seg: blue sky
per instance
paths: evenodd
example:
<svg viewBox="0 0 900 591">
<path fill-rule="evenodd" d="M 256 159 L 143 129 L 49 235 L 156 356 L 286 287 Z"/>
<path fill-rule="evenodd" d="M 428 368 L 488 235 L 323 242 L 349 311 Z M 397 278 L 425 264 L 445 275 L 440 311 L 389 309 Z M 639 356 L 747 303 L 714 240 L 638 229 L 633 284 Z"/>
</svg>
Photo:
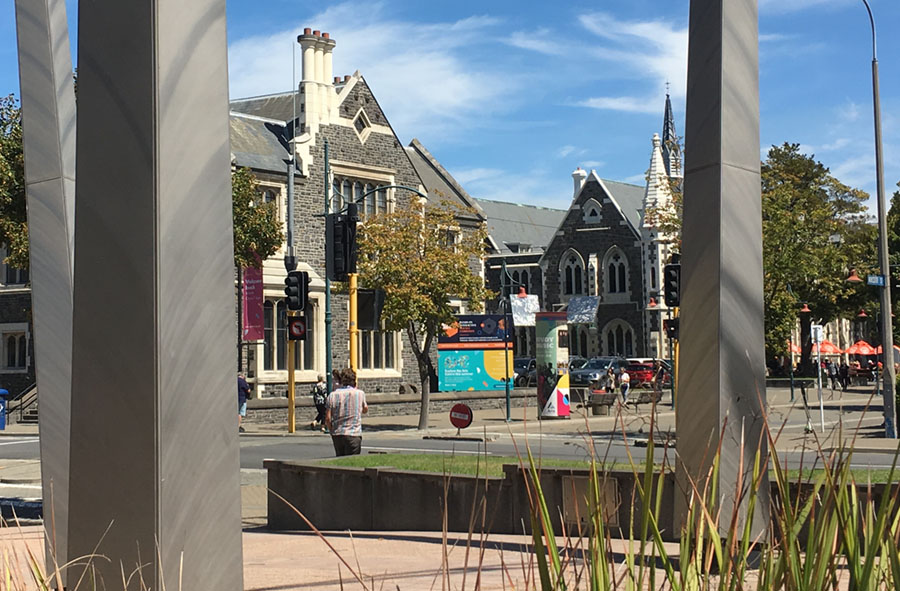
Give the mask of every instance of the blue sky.
<svg viewBox="0 0 900 591">
<path fill-rule="evenodd" d="M 652 133 L 661 131 L 665 91 L 669 82 L 679 134 L 683 134 L 688 1 L 616 0 L 559 3 L 498 0 L 485 1 L 423 2 L 416 0 L 353 1 L 231 0 L 228 5 L 230 86 L 232 98 L 289 90 L 294 39 L 304 25 L 329 32 L 335 40 L 334 75 L 362 72 L 403 143 L 416 136 L 451 171 L 473 196 L 566 208 L 572 193 L 571 171 L 577 166 L 597 170 L 601 177 L 642 184 L 649 160 Z M 871 76 L 871 33 L 862 0 L 760 0 L 761 135 L 763 149 L 786 141 L 799 143 L 846 183 L 875 195 Z M 878 30 L 886 186 L 888 199 L 900 180 L 900 2 L 895 0 L 871 0 Z M 13 1 L 0 6 L 0 95 L 18 91 Z M 73 32 L 77 2 L 68 1 Z"/>
</svg>

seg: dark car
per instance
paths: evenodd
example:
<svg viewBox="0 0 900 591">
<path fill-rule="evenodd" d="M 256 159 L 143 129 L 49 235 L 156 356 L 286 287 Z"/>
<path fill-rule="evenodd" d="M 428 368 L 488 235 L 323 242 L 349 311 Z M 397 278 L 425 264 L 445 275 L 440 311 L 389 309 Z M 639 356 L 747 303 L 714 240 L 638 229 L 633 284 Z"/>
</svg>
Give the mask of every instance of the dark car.
<svg viewBox="0 0 900 591">
<path fill-rule="evenodd" d="M 516 357 L 514 360 L 514 384 L 517 386 L 526 386 L 531 379 L 532 381 L 535 374 L 536 362 L 534 357 Z"/>
<path fill-rule="evenodd" d="M 627 362 L 625 358 L 608 356 L 606 357 L 596 357 L 592 358 L 580 368 L 574 369 L 569 372 L 571 386 L 587 386 L 594 382 L 598 382 L 606 373 L 608 368 L 612 367 L 615 373 L 619 374 L 622 368 L 627 367 Z"/>
<path fill-rule="evenodd" d="M 519 360 L 530 359 L 530 364 L 525 372 L 520 371 L 518 365 L 516 365 L 516 374 L 515 385 L 523 387 L 526 386 L 534 386 L 537 382 L 535 358 L 515 358 L 514 365 Z M 577 355 L 573 355 L 569 357 L 568 365 L 570 370 L 583 367 L 589 361 L 585 358 Z"/>
</svg>

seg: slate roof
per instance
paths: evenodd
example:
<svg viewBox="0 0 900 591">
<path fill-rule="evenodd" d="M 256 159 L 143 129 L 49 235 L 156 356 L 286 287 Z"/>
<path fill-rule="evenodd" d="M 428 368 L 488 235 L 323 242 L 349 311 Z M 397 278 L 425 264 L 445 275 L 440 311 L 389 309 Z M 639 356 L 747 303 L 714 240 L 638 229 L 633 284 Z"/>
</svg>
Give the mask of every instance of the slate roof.
<svg viewBox="0 0 900 591">
<path fill-rule="evenodd" d="M 603 184 L 619 206 L 625 216 L 632 226 L 637 231 L 640 227 L 645 187 L 621 182 L 604 179 L 600 179 Z"/>
<path fill-rule="evenodd" d="M 250 116 L 241 113 L 231 112 L 230 119 L 231 152 L 235 164 L 240 167 L 247 167 L 252 169 L 286 174 L 286 160 L 289 154 L 289 148 L 284 136 L 285 122 Z"/>
<path fill-rule="evenodd" d="M 230 100 L 230 107 L 231 111 L 282 121 L 290 121 L 293 117 L 294 108 L 293 93 L 288 92 Z M 300 101 L 298 96 L 297 104 L 298 114 L 300 107 Z"/>
<path fill-rule="evenodd" d="M 541 252 L 547 247 L 566 214 L 566 210 L 561 210 L 535 206 L 479 199 L 478 201 L 487 219 L 489 236 L 501 253 L 511 253 L 506 244 L 530 244 L 535 252 Z"/>
<path fill-rule="evenodd" d="M 412 164 L 426 189 L 429 199 L 433 203 L 438 203 L 442 200 L 446 199 L 456 202 L 464 207 L 471 208 L 476 211 L 475 219 L 484 220 L 484 213 L 479 205 L 452 176 L 417 139 L 413 139 L 405 149 Z"/>
</svg>

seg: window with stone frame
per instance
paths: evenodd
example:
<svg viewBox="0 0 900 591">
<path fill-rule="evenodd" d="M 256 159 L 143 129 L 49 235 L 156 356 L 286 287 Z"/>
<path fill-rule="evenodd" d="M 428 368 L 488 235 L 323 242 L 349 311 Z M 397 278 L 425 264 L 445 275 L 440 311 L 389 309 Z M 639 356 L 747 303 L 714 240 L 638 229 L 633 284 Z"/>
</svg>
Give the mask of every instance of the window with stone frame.
<svg viewBox="0 0 900 591">
<path fill-rule="evenodd" d="M 360 108 L 353 120 L 353 126 L 361 142 L 364 144 L 371 132 L 371 123 L 364 109 Z"/>
<path fill-rule="evenodd" d="M 520 270 L 515 270 L 511 271 L 512 283 L 511 295 L 516 295 L 519 291 L 519 287 L 524 287 L 527 294 L 530 290 L 530 272 L 526 269 L 522 269 Z"/>
<path fill-rule="evenodd" d="M 633 328 L 623 320 L 616 320 L 606 326 L 603 335 L 603 341 L 605 344 L 605 355 L 616 355 L 628 357 L 634 356 L 634 351 L 635 337 Z"/>
<path fill-rule="evenodd" d="M 382 320 L 380 330 L 359 330 L 358 367 L 363 370 L 397 370 L 398 344 L 399 333 L 384 330 L 384 324 Z"/>
<path fill-rule="evenodd" d="M 0 325 L 0 341 L 2 348 L 0 352 L 0 360 L 2 360 L 1 370 L 7 373 L 19 373 L 26 372 L 30 362 L 29 347 L 30 334 L 27 323 L 16 323 L 12 324 Z"/>
<path fill-rule="evenodd" d="M 587 201 L 582 207 L 583 217 L 583 221 L 588 224 L 596 224 L 602 222 L 602 209 L 600 205 L 596 200 L 592 198 Z"/>
<path fill-rule="evenodd" d="M 267 298 L 263 304 L 264 320 L 263 371 L 287 371 L 287 309 L 285 301 L 281 299 Z M 315 369 L 315 340 L 316 308 L 314 300 L 310 301 L 304 313 L 307 320 L 307 328 L 306 339 L 302 341 L 297 341 L 294 352 L 295 369 L 299 371 Z"/>
<path fill-rule="evenodd" d="M 627 260 L 623 253 L 620 249 L 616 248 L 607 254 L 604 267 L 605 271 L 605 286 L 607 294 L 627 293 L 629 288 L 628 283 L 628 267 Z"/>
<path fill-rule="evenodd" d="M 19 269 L 2 262 L 2 274 L 0 277 L 3 281 L 3 286 L 14 287 L 20 287 L 28 284 L 30 279 L 28 269 Z M 6 247 L 0 248 L 0 261 L 4 261 L 7 255 Z"/>
<path fill-rule="evenodd" d="M 358 212 L 360 219 L 366 219 L 389 211 L 388 189 L 379 189 L 379 187 L 387 186 L 388 183 L 383 183 L 335 174 L 333 178 L 332 190 L 332 213 L 340 213 L 347 204 L 355 202 L 358 207 Z"/>
<path fill-rule="evenodd" d="M 580 255 L 574 250 L 569 250 L 561 260 L 562 289 L 563 295 L 581 295 L 585 293 L 584 286 L 584 262 Z"/>
</svg>

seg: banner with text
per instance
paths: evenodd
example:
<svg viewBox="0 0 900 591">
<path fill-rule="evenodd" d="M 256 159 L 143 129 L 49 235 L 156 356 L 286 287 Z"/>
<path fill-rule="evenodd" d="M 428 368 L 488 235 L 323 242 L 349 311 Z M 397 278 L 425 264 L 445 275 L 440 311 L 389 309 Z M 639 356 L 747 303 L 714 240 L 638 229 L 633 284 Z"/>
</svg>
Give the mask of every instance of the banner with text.
<svg viewBox="0 0 900 591">
<path fill-rule="evenodd" d="M 462 315 L 443 330 L 438 339 L 438 375 L 440 391 L 484 391 L 505 389 L 507 381 L 512 388 L 514 374 L 512 344 L 511 340 L 512 326 L 504 315 Z"/>
<path fill-rule="evenodd" d="M 242 294 L 242 341 L 264 340 L 263 297 L 263 280 L 262 269 L 251 267 L 243 269 Z"/>
</svg>

